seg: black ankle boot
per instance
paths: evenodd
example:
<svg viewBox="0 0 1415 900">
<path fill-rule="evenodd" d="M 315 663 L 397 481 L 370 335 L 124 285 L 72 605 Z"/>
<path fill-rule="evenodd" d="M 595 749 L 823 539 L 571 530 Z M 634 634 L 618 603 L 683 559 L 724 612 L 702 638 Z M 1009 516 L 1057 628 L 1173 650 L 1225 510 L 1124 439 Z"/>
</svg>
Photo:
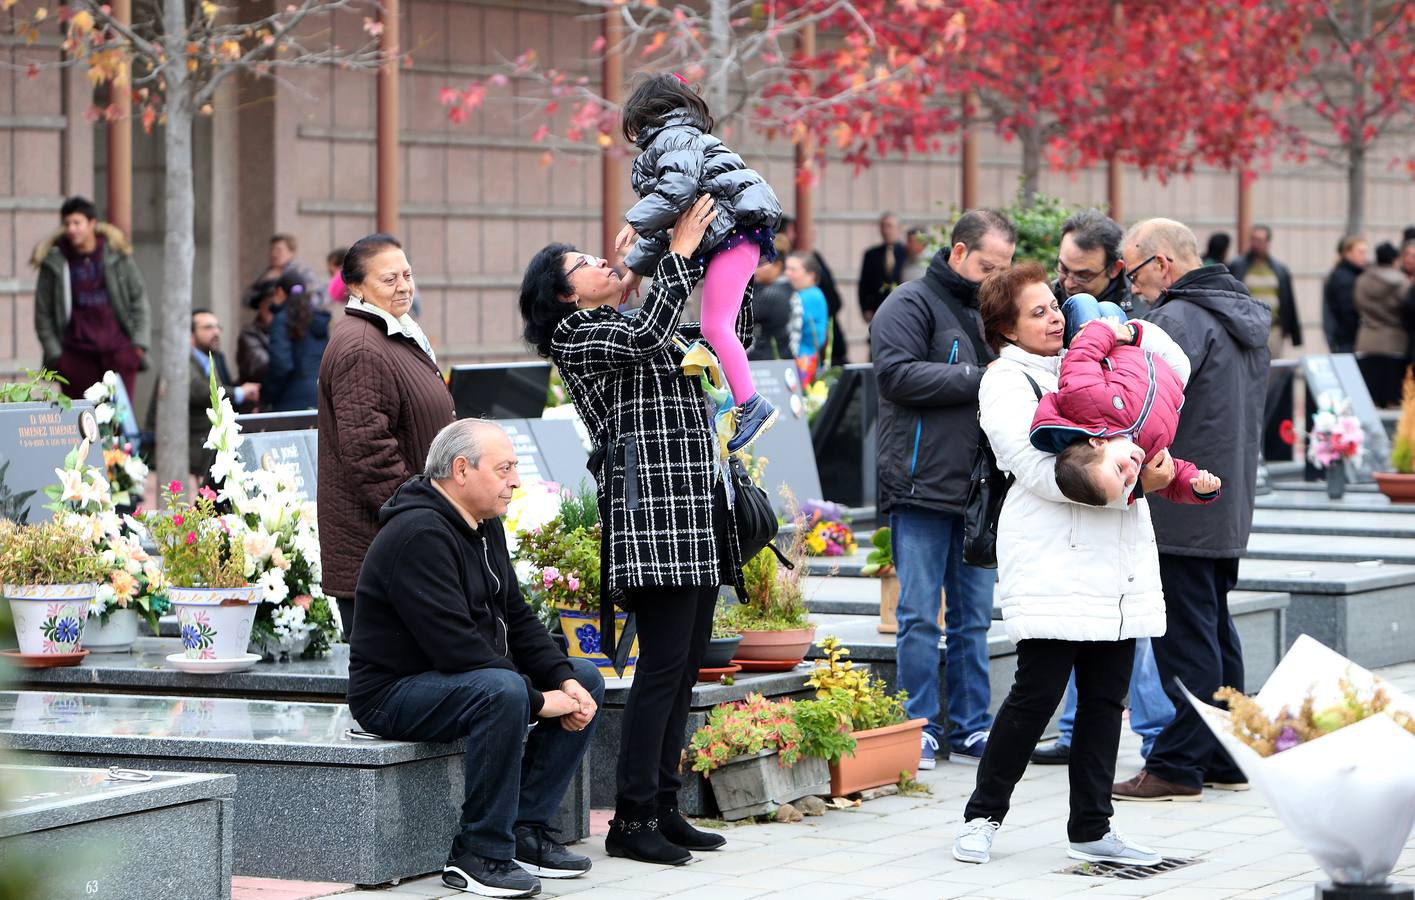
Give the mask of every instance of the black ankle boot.
<svg viewBox="0 0 1415 900">
<path fill-rule="evenodd" d="M 628 858 L 641 862 L 664 865 L 679 866 L 693 861 L 692 855 L 686 850 L 668 840 L 659 830 L 659 820 L 655 818 L 630 821 L 616 818 L 610 821 L 610 828 L 604 842 L 608 856 Z"/>
<path fill-rule="evenodd" d="M 698 829 L 694 827 L 685 820 L 676 806 L 661 807 L 658 816 L 658 831 L 673 844 L 690 851 L 704 851 L 717 850 L 726 843 L 725 837 L 719 834 Z"/>
</svg>

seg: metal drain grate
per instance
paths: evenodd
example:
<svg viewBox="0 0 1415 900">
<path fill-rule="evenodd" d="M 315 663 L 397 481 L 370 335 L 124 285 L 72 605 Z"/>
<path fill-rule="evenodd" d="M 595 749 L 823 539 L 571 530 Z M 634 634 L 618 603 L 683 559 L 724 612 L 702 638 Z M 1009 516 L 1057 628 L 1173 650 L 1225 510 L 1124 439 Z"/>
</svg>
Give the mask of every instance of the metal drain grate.
<svg viewBox="0 0 1415 900">
<path fill-rule="evenodd" d="M 1073 874 L 1094 877 L 1104 877 L 1125 880 L 1139 880 L 1192 865 L 1197 860 L 1178 858 L 1165 858 L 1158 864 L 1151 866 L 1105 862 L 1085 862 L 1061 870 L 1061 874 Z"/>
</svg>

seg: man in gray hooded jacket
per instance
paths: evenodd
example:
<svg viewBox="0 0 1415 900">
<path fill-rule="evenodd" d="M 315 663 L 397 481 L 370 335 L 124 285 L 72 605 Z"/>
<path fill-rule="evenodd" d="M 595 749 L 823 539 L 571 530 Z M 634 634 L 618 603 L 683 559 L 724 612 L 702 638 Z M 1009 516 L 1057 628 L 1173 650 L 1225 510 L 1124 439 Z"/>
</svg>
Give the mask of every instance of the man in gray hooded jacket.
<svg viewBox="0 0 1415 900">
<path fill-rule="evenodd" d="M 1244 689 L 1241 645 L 1228 608 L 1228 592 L 1234 587 L 1251 528 L 1262 431 L 1262 414 L 1270 355 L 1268 347 L 1271 313 L 1222 265 L 1202 265 L 1195 236 L 1185 225 L 1168 219 L 1149 219 L 1132 227 L 1121 244 L 1133 290 L 1153 305 L 1145 318 L 1161 326 L 1188 354 L 1192 368 L 1178 429 L 1169 452 L 1221 476 L 1225 490 L 1219 500 L 1203 507 L 1154 502 L 1151 507 L 1167 613 L 1167 633 L 1152 642 L 1163 685 L 1177 711 L 1173 721 L 1156 739 L 1144 769 L 1132 779 L 1113 785 L 1113 797 L 1125 800 L 1197 799 L 1205 786 L 1231 790 L 1247 789 L 1245 777 L 1215 740 L 1179 690 L 1176 680 L 1206 702 L 1221 685 Z"/>
</svg>

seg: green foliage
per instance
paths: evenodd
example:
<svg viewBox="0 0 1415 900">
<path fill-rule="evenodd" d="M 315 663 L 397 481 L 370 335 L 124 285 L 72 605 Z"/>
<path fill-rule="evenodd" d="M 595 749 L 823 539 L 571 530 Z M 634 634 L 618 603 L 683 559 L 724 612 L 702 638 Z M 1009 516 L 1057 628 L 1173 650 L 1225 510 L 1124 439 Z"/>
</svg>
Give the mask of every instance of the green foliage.
<svg viewBox="0 0 1415 900">
<path fill-rule="evenodd" d="M 774 631 L 799 629 L 809 625 L 809 616 L 805 604 L 803 580 L 807 570 L 806 528 L 802 527 L 803 520 L 796 516 L 797 526 L 781 553 L 795 564 L 795 569 L 788 569 L 780 564 L 772 550 L 765 548 L 743 566 L 746 602 L 730 608 L 725 616 L 729 625 L 740 631 Z"/>
<path fill-rule="evenodd" d="M 875 531 L 871 538 L 870 542 L 873 548 L 868 554 L 866 560 L 866 565 L 862 567 L 861 574 L 865 577 L 884 577 L 894 573 L 894 567 L 892 553 L 891 533 L 889 527 L 881 527 Z"/>
<path fill-rule="evenodd" d="M 1014 264 L 1029 260 L 1039 262 L 1049 273 L 1053 269 L 1058 253 L 1061 227 L 1067 217 L 1084 207 L 1068 205 L 1056 197 L 1038 193 L 1030 206 L 1024 205 L 1023 193 L 1020 189 L 1013 204 L 1000 210 L 1017 228 L 1018 238 L 1013 260 Z M 950 222 L 946 228 L 931 236 L 935 245 L 942 247 L 948 246 L 950 231 L 965 211 L 955 206 L 951 210 Z"/>
<path fill-rule="evenodd" d="M 560 508 L 559 520 L 566 529 L 572 531 L 579 529 L 587 530 L 599 524 L 599 512 L 596 492 L 582 481 L 576 493 L 571 494 L 567 491 Z"/>
<path fill-rule="evenodd" d="M 105 580 L 107 575 L 96 554 L 89 536 L 81 530 L 55 520 L 33 526 L 21 526 L 0 519 L 0 582 L 16 585 L 43 585 L 97 583 Z"/>
<path fill-rule="evenodd" d="M 1412 446 L 1412 442 L 1404 435 L 1398 435 L 1393 446 L 1391 460 L 1394 471 L 1401 474 L 1410 474 L 1415 473 L 1415 450 Z"/>
<path fill-rule="evenodd" d="M 201 587 L 224 588 L 240 587 L 248 584 L 245 572 L 245 552 L 239 533 L 233 534 L 230 526 L 217 511 L 214 492 L 204 491 L 191 504 L 181 497 L 181 482 L 173 482 L 162 489 L 168 508 L 162 512 L 150 511 L 141 517 L 158 549 L 169 584 L 175 587 Z"/>
<path fill-rule="evenodd" d="M 18 382 L 0 383 L 0 403 L 42 402 L 57 405 L 62 409 L 69 410 L 73 404 L 59 386 L 68 384 L 67 380 L 56 371 L 41 368 L 40 370 L 24 369 L 27 380 Z"/>
<path fill-rule="evenodd" d="M 601 528 L 597 523 L 586 527 L 567 527 L 562 518 L 558 517 L 541 528 L 521 535 L 516 557 L 530 563 L 535 571 L 526 587 L 540 605 L 553 607 L 562 605 L 588 612 L 599 610 L 601 578 Z"/>
<path fill-rule="evenodd" d="M 769 701 L 760 693 L 751 693 L 742 702 L 719 705 L 712 710 L 705 725 L 694 733 L 689 744 L 693 757 L 692 770 L 708 775 L 735 757 L 755 754 L 765 750 L 777 751 L 780 765 L 789 767 L 800 759 L 802 735 L 793 715 L 792 701 Z"/>
<path fill-rule="evenodd" d="M 907 720 L 903 705 L 907 695 L 902 691 L 890 695 L 883 680 L 855 667 L 852 661 L 846 659 L 850 652 L 835 636 L 826 636 L 818 645 L 827 653 L 825 658 L 816 661 L 816 667 L 806 684 L 817 689 L 817 699 L 830 701 L 845 716 L 852 731 L 863 731 L 899 724 Z"/>
<path fill-rule="evenodd" d="M 32 490 L 16 492 L 12 491 L 6 482 L 6 479 L 11 460 L 0 463 L 0 519 L 24 525 L 28 518 L 27 504 L 36 491 Z"/>
<path fill-rule="evenodd" d="M 850 698 L 842 692 L 834 692 L 818 699 L 796 702 L 795 707 L 795 719 L 801 731 L 803 754 L 834 762 L 847 755 L 853 755 L 857 742 L 853 735 L 850 721 L 851 705 Z"/>
<path fill-rule="evenodd" d="M 900 797 L 932 796 L 932 789 L 930 785 L 918 781 L 911 777 L 908 771 L 901 771 L 897 786 Z"/>
<path fill-rule="evenodd" d="M 715 609 L 711 638 L 717 639 L 736 637 L 741 633 L 732 625 L 729 619 L 729 609 L 720 599 Z"/>
<path fill-rule="evenodd" d="M 1415 474 L 1415 368 L 1407 367 L 1403 380 L 1400 413 L 1392 453 L 1392 466 L 1398 474 Z"/>
</svg>

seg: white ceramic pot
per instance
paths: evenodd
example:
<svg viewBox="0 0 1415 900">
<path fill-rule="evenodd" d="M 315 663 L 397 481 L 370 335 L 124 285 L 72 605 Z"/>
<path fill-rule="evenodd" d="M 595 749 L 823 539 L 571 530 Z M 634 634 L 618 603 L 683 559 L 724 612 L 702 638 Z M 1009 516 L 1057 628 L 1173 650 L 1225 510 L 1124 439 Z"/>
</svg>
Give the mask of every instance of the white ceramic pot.
<svg viewBox="0 0 1415 900">
<path fill-rule="evenodd" d="M 2 590 L 9 603 L 21 653 L 28 655 L 49 655 L 74 653 L 80 650 L 90 604 L 97 591 L 97 584 L 33 585 L 4 585 Z"/>
<path fill-rule="evenodd" d="M 260 586 L 247 585 L 235 588 L 168 588 L 168 598 L 177 615 L 184 654 L 189 659 L 232 659 L 245 656 L 250 642 L 252 625 L 261 595 Z"/>
<path fill-rule="evenodd" d="M 108 653 L 127 652 L 131 649 L 137 638 L 139 618 L 137 611 L 130 608 L 113 610 L 106 624 L 101 624 L 95 615 L 85 628 L 82 647 L 96 653 Z"/>
</svg>

